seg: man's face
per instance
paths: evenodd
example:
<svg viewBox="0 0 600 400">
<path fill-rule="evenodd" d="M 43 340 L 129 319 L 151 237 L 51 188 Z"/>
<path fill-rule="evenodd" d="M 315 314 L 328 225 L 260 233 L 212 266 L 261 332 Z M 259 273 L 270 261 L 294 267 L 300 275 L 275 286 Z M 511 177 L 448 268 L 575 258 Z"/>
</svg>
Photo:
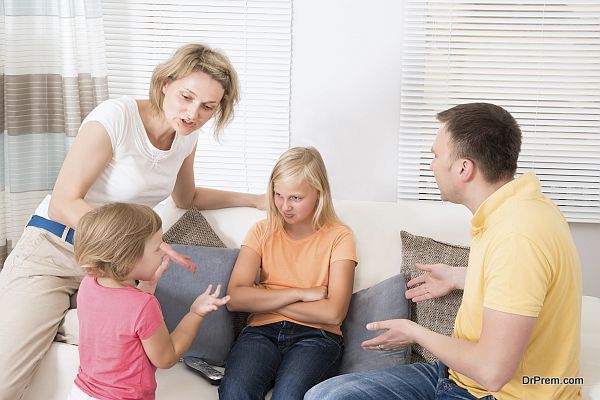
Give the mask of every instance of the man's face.
<svg viewBox="0 0 600 400">
<path fill-rule="evenodd" d="M 439 188 L 442 200 L 453 202 L 455 203 L 459 201 L 458 192 L 458 180 L 460 164 L 453 154 L 453 143 L 449 132 L 443 123 L 438 130 L 437 135 L 431 149 L 434 157 L 430 165 L 430 169 L 434 174 L 438 188 Z"/>
</svg>

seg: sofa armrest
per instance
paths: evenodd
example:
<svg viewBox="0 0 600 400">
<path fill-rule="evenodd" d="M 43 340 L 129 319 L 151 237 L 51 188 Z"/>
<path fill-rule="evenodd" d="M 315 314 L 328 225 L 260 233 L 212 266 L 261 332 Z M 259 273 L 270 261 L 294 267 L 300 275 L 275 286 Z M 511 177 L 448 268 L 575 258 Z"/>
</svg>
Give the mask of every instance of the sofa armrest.
<svg viewBox="0 0 600 400">
<path fill-rule="evenodd" d="M 581 364 L 581 375 L 584 379 L 583 394 L 583 399 L 594 400 L 600 400 L 600 317 L 600 298 L 589 296 L 582 296 L 582 303 L 581 328 Z"/>
</svg>

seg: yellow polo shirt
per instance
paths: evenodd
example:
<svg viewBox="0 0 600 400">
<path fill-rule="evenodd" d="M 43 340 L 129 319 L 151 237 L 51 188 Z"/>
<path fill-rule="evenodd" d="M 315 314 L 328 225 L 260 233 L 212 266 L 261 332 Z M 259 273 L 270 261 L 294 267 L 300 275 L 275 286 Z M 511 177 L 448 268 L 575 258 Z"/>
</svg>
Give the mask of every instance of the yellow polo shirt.
<svg viewBox="0 0 600 400">
<path fill-rule="evenodd" d="M 472 219 L 472 236 L 471 249 L 462 303 L 456 318 L 453 337 L 477 343 L 481 333 L 483 308 L 537 318 L 524 356 L 512 380 L 497 393 L 490 393 L 475 381 L 453 370 L 449 370 L 450 378 L 478 398 L 491 394 L 498 399 L 553 400 L 581 399 L 580 386 L 565 384 L 567 379 L 579 377 L 580 325 L 582 286 L 579 257 L 566 220 L 556 206 L 542 194 L 537 176 L 531 171 L 503 186 L 483 202 Z M 509 341 L 498 346 L 512 346 Z"/>
</svg>

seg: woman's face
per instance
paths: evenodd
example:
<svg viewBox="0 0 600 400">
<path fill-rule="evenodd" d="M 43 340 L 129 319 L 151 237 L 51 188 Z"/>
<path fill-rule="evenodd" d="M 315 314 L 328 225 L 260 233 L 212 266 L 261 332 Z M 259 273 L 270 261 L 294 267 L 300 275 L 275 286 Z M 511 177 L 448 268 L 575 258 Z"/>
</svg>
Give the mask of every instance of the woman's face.
<svg viewBox="0 0 600 400">
<path fill-rule="evenodd" d="M 216 81 L 204 72 L 197 71 L 191 73 L 185 77 L 165 84 L 162 89 L 164 94 L 163 110 L 165 117 L 176 132 L 180 135 L 187 135 L 200 128 L 213 116 L 224 94 L 224 90 L 220 83 Z"/>
</svg>

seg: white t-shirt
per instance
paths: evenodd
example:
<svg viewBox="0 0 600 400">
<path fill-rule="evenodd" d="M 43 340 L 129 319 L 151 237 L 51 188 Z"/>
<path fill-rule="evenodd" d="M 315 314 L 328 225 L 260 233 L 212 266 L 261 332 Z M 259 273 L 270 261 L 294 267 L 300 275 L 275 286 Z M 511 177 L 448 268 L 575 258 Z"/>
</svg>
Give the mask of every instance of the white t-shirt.
<svg viewBox="0 0 600 400">
<path fill-rule="evenodd" d="M 127 96 L 116 99 L 106 100 L 95 108 L 82 122 L 82 127 L 86 122 L 97 121 L 103 125 L 110 139 L 112 147 L 112 159 L 87 192 L 85 199 L 93 208 L 112 202 L 124 202 L 141 204 L 153 207 L 172 193 L 178 173 L 184 160 L 193 150 L 197 142 L 199 130 L 184 137 L 176 134 L 170 150 L 161 150 L 154 147 L 151 143 L 144 128 L 135 99 Z M 47 196 L 38 207 L 35 214 L 48 218 L 47 214 L 50 196 Z"/>
</svg>

